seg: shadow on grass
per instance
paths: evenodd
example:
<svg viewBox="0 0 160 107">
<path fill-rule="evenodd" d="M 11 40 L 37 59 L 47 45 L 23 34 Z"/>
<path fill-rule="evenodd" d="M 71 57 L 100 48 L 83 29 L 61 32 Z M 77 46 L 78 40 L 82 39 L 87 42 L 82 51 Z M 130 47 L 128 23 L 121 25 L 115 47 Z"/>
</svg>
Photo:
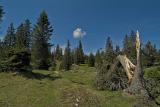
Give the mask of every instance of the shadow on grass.
<svg viewBox="0 0 160 107">
<path fill-rule="evenodd" d="M 54 80 L 62 78 L 60 77 L 62 76 L 57 76 L 51 75 L 54 73 L 46 74 L 39 73 L 31 72 L 23 72 L 15 74 L 17 75 L 17 74 L 22 76 L 28 79 L 36 79 L 40 80 L 44 79 L 48 79 L 53 81 Z"/>
</svg>

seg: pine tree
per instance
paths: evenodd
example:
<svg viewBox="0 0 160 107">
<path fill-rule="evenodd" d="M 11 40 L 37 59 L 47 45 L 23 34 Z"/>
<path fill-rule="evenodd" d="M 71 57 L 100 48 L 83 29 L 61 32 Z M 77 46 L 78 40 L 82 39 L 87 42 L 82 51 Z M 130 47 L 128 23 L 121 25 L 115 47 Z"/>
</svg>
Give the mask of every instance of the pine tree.
<svg viewBox="0 0 160 107">
<path fill-rule="evenodd" d="M 126 54 L 128 57 L 129 52 L 127 51 L 129 51 L 128 47 L 129 49 L 128 45 L 129 43 L 129 39 L 128 35 L 125 35 L 125 37 L 123 43 L 123 54 Z"/>
<path fill-rule="evenodd" d="M 119 54 L 121 54 L 121 51 L 119 46 L 117 44 L 116 46 L 115 53 L 117 57 Z"/>
<path fill-rule="evenodd" d="M 112 65 L 115 58 L 115 54 L 113 48 L 112 41 L 110 37 L 108 37 L 106 43 L 105 52 L 101 54 L 102 62 L 98 63 L 96 66 L 97 73 L 96 80 L 96 85 L 98 89 L 106 89 L 107 81 L 106 75 L 108 72 L 111 66 Z"/>
<path fill-rule="evenodd" d="M 74 57 L 75 59 L 75 50 L 73 48 L 71 51 L 71 61 L 73 65 L 75 61 Z"/>
<path fill-rule="evenodd" d="M 136 33 L 133 31 L 131 31 L 130 42 L 129 47 L 130 45 L 130 52 L 129 56 L 132 62 L 135 63 L 136 63 L 136 47 L 135 49 L 136 45 Z"/>
<path fill-rule="evenodd" d="M 112 41 L 110 37 L 108 37 L 106 43 L 106 47 L 105 51 L 106 49 L 105 58 L 108 64 L 112 64 L 115 57 L 115 55 L 113 47 Z"/>
<path fill-rule="evenodd" d="M 15 31 L 13 23 L 11 23 L 7 30 L 7 33 L 4 39 L 4 42 L 5 46 L 10 47 L 10 48 L 14 46 L 15 44 L 16 39 L 15 36 Z"/>
<path fill-rule="evenodd" d="M 6 56 L 5 51 L 6 53 L 3 40 L 0 39 L 0 62 L 4 60 Z"/>
<path fill-rule="evenodd" d="M 33 36 L 32 57 L 33 64 L 34 68 L 39 69 L 48 69 L 49 65 L 50 48 L 50 44 L 48 43 L 50 39 L 50 37 L 52 34 L 53 29 L 52 28 L 48 19 L 48 17 L 45 11 L 43 11 L 40 15 L 36 24 L 34 27 L 33 32 Z"/>
<path fill-rule="evenodd" d="M 2 17 L 4 13 L 2 6 L 0 6 L 0 23 L 2 21 Z"/>
<path fill-rule="evenodd" d="M 24 29 L 23 27 L 24 31 L 24 46 L 29 49 L 30 47 L 31 49 L 31 23 L 29 19 L 26 19 L 23 25 Z"/>
<path fill-rule="evenodd" d="M 55 59 L 61 61 L 62 59 L 62 48 L 60 48 L 59 44 L 57 44 L 55 54 Z"/>
<path fill-rule="evenodd" d="M 135 47 L 136 33 L 133 31 L 132 30 L 130 36 L 126 35 L 123 42 L 123 54 L 127 55 L 127 56 L 135 65 L 136 61 L 136 51 Z"/>
<path fill-rule="evenodd" d="M 23 23 L 19 26 L 18 26 L 16 34 L 16 48 L 19 49 L 24 49 L 25 47 L 25 38 L 24 31 L 24 27 Z"/>
<path fill-rule="evenodd" d="M 93 53 L 90 53 L 88 60 L 88 66 L 90 67 L 94 67 L 95 65 L 95 55 L 94 57 Z"/>
<path fill-rule="evenodd" d="M 79 43 L 76 54 L 77 54 L 77 58 L 78 64 L 84 64 L 84 54 L 83 50 L 82 43 L 80 40 Z"/>
<path fill-rule="evenodd" d="M 142 50 L 143 52 L 143 66 L 150 66 L 154 65 L 154 64 L 156 61 L 157 53 L 158 55 L 155 45 L 154 47 L 150 41 L 148 41 Z"/>
<path fill-rule="evenodd" d="M 63 58 L 62 62 L 62 66 L 65 71 L 66 69 L 66 71 L 71 69 L 72 62 L 71 55 L 70 43 L 68 39 L 67 46 L 65 49 Z"/>
<path fill-rule="evenodd" d="M 3 47 L 4 43 L 3 40 L 0 39 L 0 61 L 2 61 L 2 59 L 3 59 L 5 54 L 4 53 L 4 48 L 3 50 L 4 46 Z M 0 6 L 0 23 L 2 21 L 2 17 L 4 13 L 2 6 Z"/>
<path fill-rule="evenodd" d="M 78 48 L 75 48 L 74 51 L 74 62 L 77 66 L 79 63 L 79 57 Z"/>
</svg>

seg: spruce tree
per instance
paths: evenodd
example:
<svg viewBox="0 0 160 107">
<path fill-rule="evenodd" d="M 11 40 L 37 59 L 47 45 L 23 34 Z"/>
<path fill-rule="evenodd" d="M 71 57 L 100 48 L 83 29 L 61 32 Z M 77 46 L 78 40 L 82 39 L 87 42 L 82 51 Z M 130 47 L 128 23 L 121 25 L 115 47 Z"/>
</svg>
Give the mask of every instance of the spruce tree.
<svg viewBox="0 0 160 107">
<path fill-rule="evenodd" d="M 24 33 L 24 46 L 29 49 L 30 47 L 31 49 L 31 23 L 29 19 L 26 19 L 23 25 Z"/>
<path fill-rule="evenodd" d="M 61 61 L 62 59 L 62 48 L 58 45 L 60 44 L 57 44 L 55 52 L 55 59 Z"/>
<path fill-rule="evenodd" d="M 136 61 L 136 51 L 135 47 L 136 33 L 133 31 L 130 32 L 132 33 L 128 36 L 127 34 L 125 37 L 123 43 L 123 54 L 127 55 L 127 56 L 135 65 Z"/>
<path fill-rule="evenodd" d="M 1 62 L 4 57 L 4 53 L 3 48 L 4 48 L 3 44 L 4 44 L 3 40 L 0 39 L 0 60 Z M 0 6 L 0 24 L 2 20 L 2 17 L 4 13 L 2 6 Z"/>
<path fill-rule="evenodd" d="M 128 53 L 129 49 L 128 45 L 129 43 L 129 39 L 128 35 L 125 35 L 125 37 L 123 41 L 123 54 L 127 55 L 128 57 L 129 51 Z"/>
<path fill-rule="evenodd" d="M 143 49 L 142 48 L 143 56 L 142 54 L 143 58 L 143 66 L 148 66 L 146 67 L 153 66 L 156 61 L 156 57 L 158 53 L 157 52 L 156 47 L 153 45 L 152 44 L 149 40 L 145 45 Z"/>
<path fill-rule="evenodd" d="M 112 41 L 110 37 L 108 37 L 106 43 L 105 52 L 101 54 L 102 62 L 98 63 L 96 66 L 97 74 L 96 79 L 96 83 L 97 89 L 106 89 L 107 81 L 107 80 L 106 76 L 111 66 L 112 65 L 115 58 L 115 55 L 113 47 Z"/>
<path fill-rule="evenodd" d="M 2 6 L 0 6 L 0 21 L 1 23 L 4 12 Z"/>
<path fill-rule="evenodd" d="M 133 63 L 136 63 L 136 47 L 135 49 L 136 45 L 136 33 L 133 31 L 131 31 L 130 42 L 129 47 L 130 45 L 130 55 L 129 55 L 132 62 L 133 60 Z"/>
<path fill-rule="evenodd" d="M 84 54 L 83 50 L 82 43 L 80 40 L 79 43 L 77 50 L 78 63 L 79 64 L 84 64 Z"/>
<path fill-rule="evenodd" d="M 75 48 L 74 51 L 74 62 L 77 66 L 79 63 L 79 57 L 78 48 Z"/>
<path fill-rule="evenodd" d="M 90 53 L 88 60 L 88 66 L 90 67 L 94 67 L 95 65 L 95 55 L 94 57 L 93 53 Z"/>
<path fill-rule="evenodd" d="M 70 43 L 68 39 L 67 46 L 65 49 L 63 58 L 62 62 L 62 66 L 65 71 L 66 69 L 66 71 L 71 69 L 72 62 L 71 55 Z"/>
<path fill-rule="evenodd" d="M 106 49 L 105 58 L 108 64 L 112 64 L 115 57 L 115 55 L 113 47 L 112 41 L 110 37 L 108 37 L 106 43 L 106 47 L 105 51 Z"/>
<path fill-rule="evenodd" d="M 16 41 L 15 34 L 15 29 L 13 23 L 11 23 L 7 30 L 7 33 L 5 37 L 4 38 L 4 42 L 5 46 L 10 47 L 10 48 L 14 46 Z"/>
<path fill-rule="evenodd" d="M 116 46 L 115 53 L 117 57 L 119 54 L 121 54 L 121 51 L 119 46 L 117 44 Z"/>
<path fill-rule="evenodd" d="M 4 60 L 6 56 L 5 51 L 6 53 L 6 51 L 3 40 L 0 39 L 0 62 Z"/>
<path fill-rule="evenodd" d="M 25 42 L 24 29 L 24 25 L 22 24 L 19 26 L 18 26 L 16 34 L 16 48 L 19 49 L 24 49 L 25 47 Z"/>
<path fill-rule="evenodd" d="M 75 59 L 75 50 L 73 48 L 71 51 L 71 61 L 73 65 L 75 61 L 74 57 Z"/>
<path fill-rule="evenodd" d="M 49 65 L 50 47 L 49 41 L 53 31 L 52 27 L 49 22 L 48 17 L 45 11 L 42 11 L 40 15 L 36 24 L 34 27 L 33 31 L 33 35 L 32 52 L 32 59 L 34 68 L 39 69 L 48 69 Z"/>
</svg>

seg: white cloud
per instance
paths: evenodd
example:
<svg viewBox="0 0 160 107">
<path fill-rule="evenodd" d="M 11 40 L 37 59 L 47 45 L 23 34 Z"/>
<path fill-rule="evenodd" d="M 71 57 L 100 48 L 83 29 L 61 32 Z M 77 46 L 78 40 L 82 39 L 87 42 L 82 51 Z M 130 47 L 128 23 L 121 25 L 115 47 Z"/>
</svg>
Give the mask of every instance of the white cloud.
<svg viewBox="0 0 160 107">
<path fill-rule="evenodd" d="M 83 38 L 86 34 L 87 33 L 80 28 L 78 28 L 74 30 L 73 33 L 73 37 L 76 38 Z"/>
</svg>

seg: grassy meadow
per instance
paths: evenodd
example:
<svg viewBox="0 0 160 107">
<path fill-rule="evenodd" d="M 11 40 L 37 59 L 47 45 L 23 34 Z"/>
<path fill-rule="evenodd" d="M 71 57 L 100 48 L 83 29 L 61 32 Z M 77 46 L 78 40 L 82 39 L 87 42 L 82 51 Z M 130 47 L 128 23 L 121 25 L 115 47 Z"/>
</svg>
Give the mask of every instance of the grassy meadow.
<svg viewBox="0 0 160 107">
<path fill-rule="evenodd" d="M 67 72 L 52 71 L 36 70 L 33 71 L 35 76 L 33 77 L 29 76 L 19 75 L 15 73 L 0 73 L 0 107 L 123 107 L 131 107 L 135 100 L 136 99 L 130 96 L 123 95 L 122 92 L 116 91 L 99 91 L 95 89 L 93 85 L 94 84 L 95 74 L 96 76 L 95 68 L 88 67 L 85 65 L 80 65 L 76 70 L 72 70 Z"/>
</svg>

